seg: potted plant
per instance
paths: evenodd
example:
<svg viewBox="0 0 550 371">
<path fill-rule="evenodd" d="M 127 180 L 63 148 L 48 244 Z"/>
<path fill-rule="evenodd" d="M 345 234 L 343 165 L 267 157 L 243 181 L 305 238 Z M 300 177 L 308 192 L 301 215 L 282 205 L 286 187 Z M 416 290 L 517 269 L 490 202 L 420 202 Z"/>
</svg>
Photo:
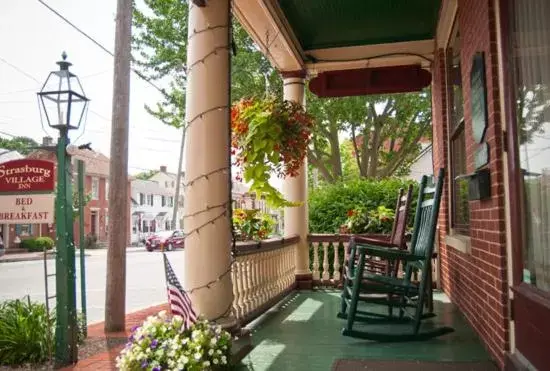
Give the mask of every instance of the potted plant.
<svg viewBox="0 0 550 371">
<path fill-rule="evenodd" d="M 183 318 L 179 316 L 169 317 L 165 311 L 161 311 L 158 315 L 148 317 L 142 325 L 133 329 L 126 345 L 116 360 L 116 365 L 119 370 L 129 371 L 140 370 L 156 371 L 165 370 L 224 370 L 229 369 L 232 342 L 231 335 L 219 326 L 214 326 L 206 320 L 202 319 L 188 327 L 185 326 Z"/>
<path fill-rule="evenodd" d="M 233 212 L 233 225 L 234 225 L 237 238 L 240 241 L 260 240 L 267 239 L 273 233 L 273 229 L 275 222 L 271 216 L 256 209 L 249 210 L 243 209 L 235 209 Z"/>
<path fill-rule="evenodd" d="M 233 163 L 242 169 L 242 175 L 237 176 L 239 180 L 251 183 L 250 190 L 260 196 L 264 196 L 267 203 L 272 207 L 295 206 L 300 205 L 284 199 L 281 193 L 269 183 L 271 174 L 275 174 L 280 178 L 297 176 L 307 153 L 307 148 L 311 138 L 313 119 L 303 108 L 300 104 L 271 97 L 264 99 L 243 99 L 233 105 L 231 112 L 232 138 L 231 142 Z"/>
</svg>

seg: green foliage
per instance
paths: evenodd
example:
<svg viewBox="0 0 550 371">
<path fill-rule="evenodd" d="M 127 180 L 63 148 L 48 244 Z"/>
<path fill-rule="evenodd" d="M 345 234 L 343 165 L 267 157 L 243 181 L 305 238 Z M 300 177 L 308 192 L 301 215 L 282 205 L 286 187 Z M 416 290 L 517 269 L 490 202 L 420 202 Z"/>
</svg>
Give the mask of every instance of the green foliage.
<svg viewBox="0 0 550 371">
<path fill-rule="evenodd" d="M 276 173 L 280 178 L 297 176 L 300 168 L 305 158 L 313 121 L 310 115 L 306 114 L 302 106 L 294 102 L 281 100 L 271 97 L 267 99 L 252 99 L 240 101 L 232 107 L 231 113 L 232 135 L 232 153 L 235 157 L 234 164 L 242 168 L 245 182 L 251 182 L 250 191 L 265 197 L 266 202 L 272 207 L 295 206 L 299 204 L 285 200 L 282 194 L 269 183 L 271 174 Z"/>
<path fill-rule="evenodd" d="M 155 170 L 147 170 L 149 171 L 144 171 L 139 173 L 134 176 L 134 178 L 142 180 L 147 180 L 149 179 L 157 173 L 157 171 Z"/>
<path fill-rule="evenodd" d="M 356 234 L 374 233 L 377 234 L 390 234 L 392 229 L 394 218 L 395 220 L 395 211 L 384 206 L 381 205 L 374 209 L 369 210 L 361 206 L 349 211 L 348 212 L 348 218 L 345 224 L 351 233 Z"/>
<path fill-rule="evenodd" d="M 244 241 L 255 240 L 260 240 L 268 238 L 273 232 L 275 222 L 270 215 L 264 213 L 257 209 L 248 210 L 242 209 L 235 209 L 233 212 L 233 223 L 238 240 Z"/>
<path fill-rule="evenodd" d="M 411 204 L 411 217 L 408 219 L 412 222 L 418 190 L 417 183 L 394 178 L 388 178 L 379 180 L 368 179 L 364 179 L 327 185 L 316 189 L 310 190 L 309 197 L 309 228 L 311 233 L 337 233 L 341 225 L 347 222 L 348 215 L 348 211 L 358 208 L 371 211 L 377 211 L 379 206 L 383 206 L 390 210 L 394 210 L 397 199 L 399 189 L 402 188 L 406 189 L 409 184 L 414 184 L 413 200 Z"/>
<path fill-rule="evenodd" d="M 37 147 L 38 143 L 31 138 L 26 137 L 22 136 L 18 136 L 10 139 L 4 138 L 0 138 L 0 148 L 19 152 L 23 155 L 27 155 L 35 149 L 30 147 Z"/>
<path fill-rule="evenodd" d="M 55 243 L 54 240 L 49 237 L 38 237 L 36 238 L 31 238 L 25 239 L 21 241 L 21 248 L 27 249 L 30 252 L 41 252 L 45 250 L 43 249 L 50 250 L 53 248 Z"/>
<path fill-rule="evenodd" d="M 54 324 L 54 317 L 48 314 L 44 304 L 32 303 L 28 297 L 27 300 L 11 300 L 0 304 L 0 365 L 19 365 L 27 363 L 35 364 L 45 362 L 53 348 Z"/>
<path fill-rule="evenodd" d="M 153 107 L 147 105 L 145 110 L 165 124 L 176 127 L 182 127 L 185 114 L 185 90 L 187 78 L 188 9 L 189 5 L 188 1 L 174 0 L 143 0 L 143 6 L 135 7 L 133 17 L 133 39 L 132 44 L 134 61 L 143 76 L 169 85 L 164 91 L 164 99 Z M 269 94 L 281 95 L 282 91 L 281 78 L 254 44 L 246 32 L 234 18 L 233 35 L 237 50 L 237 55 L 232 57 L 232 71 L 231 92 L 232 100 L 236 101 L 246 96 L 261 96 Z"/>
<path fill-rule="evenodd" d="M 0 365 L 14 366 L 28 364 L 38 364 L 46 362 L 53 353 L 55 346 L 55 309 L 48 314 L 44 304 L 31 301 L 29 296 L 23 299 L 10 300 L 0 303 Z M 81 344 L 85 341 L 84 332 L 86 325 L 83 314 L 79 312 L 77 318 L 78 343 Z"/>
<path fill-rule="evenodd" d="M 420 138 L 431 136 L 431 97 L 429 91 L 425 92 L 387 95 L 376 95 L 340 98 L 319 98 L 308 92 L 307 101 L 308 111 L 315 117 L 314 136 L 308 154 L 308 161 L 315 167 L 326 182 L 331 183 L 346 179 L 352 179 L 354 174 L 358 174 L 362 177 L 383 178 L 400 173 L 407 173 L 412 161 L 417 155 L 420 149 L 418 142 Z M 349 145 L 351 145 L 353 161 L 349 161 L 350 151 Z M 350 141 L 343 149 L 343 143 Z"/>
</svg>

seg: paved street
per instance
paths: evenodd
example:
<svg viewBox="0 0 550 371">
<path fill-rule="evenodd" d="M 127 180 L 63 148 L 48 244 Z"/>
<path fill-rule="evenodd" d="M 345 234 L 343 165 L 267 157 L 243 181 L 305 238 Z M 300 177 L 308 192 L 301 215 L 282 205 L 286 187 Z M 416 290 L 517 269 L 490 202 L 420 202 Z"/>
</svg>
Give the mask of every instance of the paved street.
<svg viewBox="0 0 550 371">
<path fill-rule="evenodd" d="M 166 302 L 165 280 L 162 254 L 158 252 L 139 252 L 127 253 L 127 274 L 126 311 L 131 312 L 154 305 Z M 0 300 L 19 298 L 29 294 L 32 300 L 44 302 L 44 268 L 43 261 L 4 263 L 0 264 Z M 92 256 L 86 256 L 86 271 L 88 319 L 89 323 L 104 321 L 106 270 L 106 250 L 90 250 L 86 252 Z M 171 263 L 183 286 L 184 252 L 180 250 L 167 253 Z M 77 288 L 78 308 L 80 309 L 80 278 L 79 262 L 77 256 Z M 55 265 L 55 260 L 48 260 L 48 270 L 54 273 Z M 55 292 L 55 277 L 50 277 L 50 292 Z M 55 300 L 51 299 L 49 304 L 55 306 Z"/>
</svg>

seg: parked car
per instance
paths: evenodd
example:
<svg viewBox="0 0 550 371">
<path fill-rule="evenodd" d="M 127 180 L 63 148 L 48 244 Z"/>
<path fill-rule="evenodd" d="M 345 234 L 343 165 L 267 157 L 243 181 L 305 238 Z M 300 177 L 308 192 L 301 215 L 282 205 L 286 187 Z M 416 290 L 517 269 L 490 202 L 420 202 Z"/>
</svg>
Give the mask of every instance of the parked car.
<svg viewBox="0 0 550 371">
<path fill-rule="evenodd" d="M 146 249 L 149 251 L 153 251 L 157 249 L 162 250 L 166 250 L 170 251 L 176 248 L 184 248 L 184 233 L 180 230 L 175 230 L 173 231 L 162 231 L 151 234 L 153 235 L 148 236 L 145 242 Z"/>
</svg>

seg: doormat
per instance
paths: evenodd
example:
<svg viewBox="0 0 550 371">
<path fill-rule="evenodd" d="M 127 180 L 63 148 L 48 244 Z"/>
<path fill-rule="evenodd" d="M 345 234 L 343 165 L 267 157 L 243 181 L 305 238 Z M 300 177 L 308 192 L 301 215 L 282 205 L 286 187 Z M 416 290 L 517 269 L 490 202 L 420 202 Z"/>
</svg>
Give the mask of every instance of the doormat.
<svg viewBox="0 0 550 371">
<path fill-rule="evenodd" d="M 499 371 L 494 363 L 490 361 L 466 362 L 443 362 L 421 361 L 382 360 L 350 359 L 338 359 L 333 363 L 332 370 L 335 371 L 393 371 L 401 369 L 405 369 L 408 371 Z"/>
</svg>

